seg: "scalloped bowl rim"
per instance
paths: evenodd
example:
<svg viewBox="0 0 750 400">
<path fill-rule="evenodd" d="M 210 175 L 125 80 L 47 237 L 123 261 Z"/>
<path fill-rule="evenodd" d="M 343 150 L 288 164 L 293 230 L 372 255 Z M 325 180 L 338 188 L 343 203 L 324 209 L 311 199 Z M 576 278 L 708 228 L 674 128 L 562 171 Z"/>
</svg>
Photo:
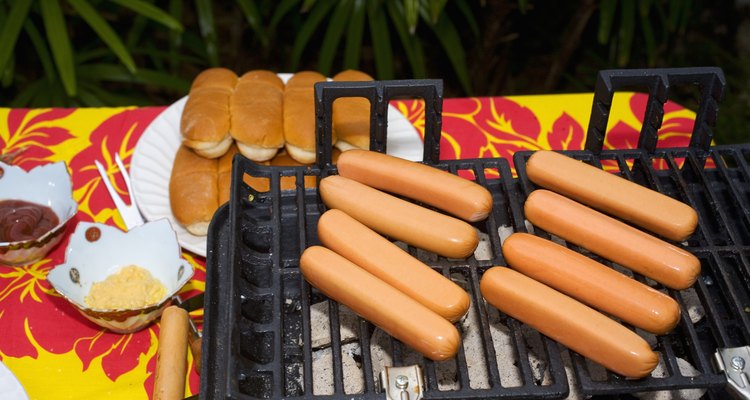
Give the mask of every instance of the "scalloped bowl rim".
<svg viewBox="0 0 750 400">
<path fill-rule="evenodd" d="M 60 221 L 57 225 L 38 238 L 20 241 L 0 242 L 0 247 L 16 246 L 36 242 L 43 242 L 46 238 L 55 233 L 76 215 L 78 210 L 78 204 L 73 198 L 71 177 L 64 161 L 37 166 L 28 171 L 16 166 L 0 162 L 0 167 L 3 171 L 0 180 L 0 193 L 4 193 L 2 200 L 22 200 L 50 207 L 55 213 Z M 23 191 L 15 192 L 19 186 L 11 184 L 24 178 Z M 39 191 L 29 190 L 29 186 L 34 184 L 47 185 Z M 44 179 L 40 182 L 28 183 L 31 178 Z M 50 188 L 59 189 L 59 191 L 49 190 Z M 52 198 L 56 192 L 59 197 Z"/>
<path fill-rule="evenodd" d="M 116 227 L 100 223 L 80 222 L 72 236 L 66 251 L 65 262 L 56 266 L 48 273 L 47 280 L 58 293 L 82 311 L 98 313 L 108 313 L 143 310 L 160 306 L 177 294 L 194 275 L 194 268 L 189 262 L 181 258 L 180 248 L 175 233 L 167 219 L 161 219 L 135 227 L 127 233 Z M 88 307 L 84 300 L 94 282 L 99 282 L 128 265 L 136 265 L 147 270 L 165 286 L 167 293 L 157 302 L 137 308 L 127 308 L 101 309 Z M 168 236 L 170 242 L 159 249 L 154 248 L 155 240 L 140 240 L 153 247 L 148 251 L 146 255 L 131 254 L 118 261 L 117 257 L 127 253 L 127 247 L 142 247 L 131 243 L 140 241 L 131 239 L 125 246 L 123 240 L 129 235 L 140 235 L 161 237 Z M 95 244 L 87 244 L 85 236 L 88 229 L 93 227 L 99 228 L 101 232 L 100 240 L 107 236 L 104 246 L 111 247 L 115 244 L 121 244 L 117 250 L 105 251 L 100 248 L 94 252 L 78 251 L 78 247 L 96 249 Z M 165 278 L 166 272 L 159 272 L 157 268 L 168 269 L 170 265 L 175 265 L 176 270 L 183 269 L 182 274 L 175 279 Z M 79 272 L 79 284 L 73 283 L 70 277 L 70 271 L 74 266 Z M 137 262 L 152 257 L 153 263 L 145 263 Z M 167 260 L 168 255 L 159 253 L 171 253 L 175 256 Z"/>
</svg>

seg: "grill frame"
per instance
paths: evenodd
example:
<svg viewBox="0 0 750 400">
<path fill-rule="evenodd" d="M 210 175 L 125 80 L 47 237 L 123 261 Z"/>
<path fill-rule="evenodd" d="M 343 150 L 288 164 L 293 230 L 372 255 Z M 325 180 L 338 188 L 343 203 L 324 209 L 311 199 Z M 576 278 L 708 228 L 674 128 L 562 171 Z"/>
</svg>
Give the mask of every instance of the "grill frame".
<svg viewBox="0 0 750 400">
<path fill-rule="evenodd" d="M 532 152 L 517 152 L 514 158 L 518 178 L 514 177 L 506 159 L 487 159 L 438 161 L 442 85 L 437 81 L 386 81 L 382 82 L 330 83 L 316 85 L 319 146 L 317 167 L 264 167 L 238 156 L 234 159 L 233 182 L 242 182 L 243 173 L 270 178 L 271 190 L 262 194 L 243 184 L 233 185 L 230 203 L 217 212 L 209 230 L 201 398 L 257 398 L 247 394 L 243 376 L 271 376 L 267 382 L 260 379 L 256 387 L 271 389 L 262 393 L 271 398 L 313 398 L 309 309 L 313 298 L 320 298 L 303 279 L 293 260 L 309 245 L 319 244 L 315 230 L 317 219 L 325 209 L 317 196 L 317 188 L 304 189 L 304 176 L 311 175 L 321 178 L 336 172 L 330 161 L 330 106 L 335 98 L 361 94 L 364 89 L 371 102 L 373 119 L 385 120 L 384 110 L 390 97 L 408 94 L 409 87 L 418 86 L 418 93 L 428 98 L 424 158 L 427 163 L 448 171 L 472 170 L 478 183 L 489 188 L 495 203 L 489 220 L 476 225 L 485 233 L 494 232 L 507 223 L 515 231 L 526 231 L 522 203 L 535 186 L 525 176 L 525 161 Z M 683 307 L 683 317 L 675 333 L 660 337 L 658 350 L 667 357 L 667 370 L 679 371 L 673 355 L 685 352 L 703 373 L 694 378 L 677 375 L 629 382 L 609 373 L 606 383 L 590 379 L 583 359 L 572 351 L 574 374 L 584 394 L 616 396 L 625 393 L 661 389 L 708 388 L 708 398 L 722 398 L 725 378 L 712 367 L 706 340 L 725 348 L 750 343 L 750 322 L 742 304 L 750 304 L 748 293 L 735 283 L 750 280 L 750 242 L 747 238 L 750 224 L 750 194 L 742 186 L 750 187 L 750 145 L 703 147 L 702 140 L 693 140 L 688 148 L 667 149 L 601 150 L 596 141 L 586 141 L 587 150 L 563 152 L 598 166 L 614 162 L 625 177 L 685 200 L 699 210 L 701 225 L 686 247 L 700 257 L 704 270 L 715 282 L 709 286 L 703 275 L 695 287 L 706 310 L 705 326 L 696 329 L 689 321 L 681 293 L 668 291 Z M 542 387 L 534 383 L 529 364 L 520 363 L 524 384 L 519 387 L 502 387 L 498 366 L 488 368 L 491 389 L 470 389 L 467 370 L 459 372 L 459 391 L 436 391 L 435 362 L 423 360 L 428 390 L 424 398 L 561 398 L 569 391 L 562 360 L 565 350 L 547 338 L 543 339 L 554 384 Z M 409 248 L 410 252 L 444 274 L 461 270 L 469 279 L 472 307 L 476 307 L 485 345 L 492 337 L 488 307 L 477 290 L 481 274 L 492 265 L 503 265 L 499 235 L 488 235 L 493 253 L 489 260 L 452 261 Z M 373 376 L 367 335 L 361 335 L 365 393 L 360 395 L 344 393 L 337 306 L 330 305 L 334 395 L 320 396 L 332 399 L 382 399 Z M 662 70 L 637 71 L 660 89 L 676 74 L 682 81 L 701 82 L 718 69 L 702 69 L 693 72 L 701 79 L 687 79 L 684 70 L 677 74 Z M 528 359 L 516 320 L 506 319 L 516 341 L 514 350 L 519 360 Z M 370 148 L 385 152 L 385 125 L 375 123 Z M 702 101 L 693 136 L 710 137 L 711 118 L 705 121 Z M 302 395 L 286 389 L 296 381 L 290 363 L 302 369 Z M 297 190 L 281 192 L 280 177 L 295 176 Z M 720 230 L 705 221 L 713 215 L 728 228 L 723 239 Z M 485 363 L 495 359 L 494 346 L 484 346 Z M 301 352 L 287 344 L 298 334 L 302 337 Z M 666 160 L 669 170 L 654 170 L 652 160 Z M 248 348 L 248 330 L 253 341 L 272 345 Z M 501 179 L 488 179 L 484 169 L 496 170 Z M 659 107 L 649 106 L 644 120 L 653 121 L 648 112 L 659 113 Z M 285 319 L 298 305 L 301 311 L 290 322 Z M 372 332 L 368 322 L 360 321 L 361 332 Z M 259 312 L 243 309 L 248 302 L 258 306 Z M 715 100 L 717 89 L 701 91 Z M 712 170 L 704 168 L 708 159 L 718 166 Z M 463 345 L 457 361 L 465 365 Z M 627 160 L 636 160 L 633 168 L 629 168 Z M 292 299 L 293 307 L 287 308 L 286 299 Z M 599 78 L 607 82 L 607 70 Z M 735 216 L 740 216 L 740 225 L 734 224 Z M 618 84 L 603 87 L 619 90 Z M 534 233 L 548 238 L 542 230 Z M 726 266 L 734 260 L 734 270 Z M 596 99 L 601 98 L 598 84 Z"/>
</svg>

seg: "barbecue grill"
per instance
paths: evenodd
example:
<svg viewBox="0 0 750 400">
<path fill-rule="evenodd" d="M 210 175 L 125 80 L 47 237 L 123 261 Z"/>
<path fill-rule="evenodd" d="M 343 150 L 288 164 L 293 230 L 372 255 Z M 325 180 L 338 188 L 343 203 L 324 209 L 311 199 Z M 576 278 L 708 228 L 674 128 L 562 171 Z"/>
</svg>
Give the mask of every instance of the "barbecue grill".
<svg viewBox="0 0 750 400">
<path fill-rule="evenodd" d="M 690 204 L 700 214 L 698 231 L 682 244 L 701 260 L 703 274 L 692 288 L 682 291 L 667 290 L 637 273 L 634 278 L 664 291 L 677 300 L 682 310 L 681 322 L 669 335 L 656 336 L 638 331 L 660 355 L 660 367 L 647 379 L 628 380 L 611 373 L 486 304 L 479 291 L 479 279 L 490 266 L 505 265 L 500 241 L 512 232 L 528 232 L 563 243 L 524 221 L 523 201 L 535 187 L 525 175 L 525 163 L 532 152 L 514 154 L 515 175 L 506 159 L 439 160 L 442 82 L 434 80 L 319 83 L 315 89 L 319 161 L 315 167 L 266 167 L 237 156 L 234 161 L 231 201 L 215 215 L 209 231 L 201 399 L 225 399 L 287 398 L 372 399 L 396 398 L 407 391 L 410 399 L 563 398 L 570 393 L 621 398 L 644 392 L 688 389 L 692 398 L 722 399 L 740 390 L 735 366 L 750 338 L 750 144 L 711 147 L 712 132 L 724 86 L 723 73 L 717 68 L 603 71 L 599 74 L 585 150 L 564 153 L 598 167 L 605 165 L 618 170 L 621 176 Z M 483 240 L 474 256 L 464 260 L 448 259 L 405 245 L 407 251 L 466 289 L 473 301 L 468 316 L 457 325 L 464 341 L 455 359 L 436 363 L 419 355 L 308 285 L 297 268 L 303 249 L 319 243 L 316 231 L 318 218 L 325 210 L 315 187 L 305 189 L 304 176 L 322 177 L 337 173 L 331 162 L 331 110 L 336 97 L 367 97 L 371 104 L 371 150 L 386 151 L 387 101 L 400 96 L 420 96 L 426 103 L 424 162 L 454 174 L 473 177 L 493 194 L 493 210 L 488 219 L 474 224 Z M 637 149 L 602 150 L 613 92 L 634 86 L 649 89 L 649 101 Z M 657 134 L 671 85 L 696 84 L 701 88 L 701 100 L 690 145 L 684 148 L 657 148 Z M 243 183 L 243 174 L 270 179 L 270 192 L 258 192 Z M 295 177 L 296 190 L 280 190 L 280 177 Z M 631 273 L 574 246 L 568 246 L 625 273 Z"/>
</svg>

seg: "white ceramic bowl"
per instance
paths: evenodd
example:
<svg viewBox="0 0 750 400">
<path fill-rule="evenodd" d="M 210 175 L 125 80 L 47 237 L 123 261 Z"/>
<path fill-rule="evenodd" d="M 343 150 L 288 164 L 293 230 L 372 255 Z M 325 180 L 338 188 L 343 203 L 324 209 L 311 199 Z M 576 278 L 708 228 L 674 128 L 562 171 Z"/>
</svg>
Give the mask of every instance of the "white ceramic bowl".
<svg viewBox="0 0 750 400">
<path fill-rule="evenodd" d="M 160 219 L 134 228 L 126 233 L 115 227 L 103 224 L 83 222 L 78 224 L 68 246 L 64 264 L 59 265 L 49 272 L 47 279 L 60 294 L 69 301 L 89 320 L 112 331 L 120 333 L 131 333 L 144 328 L 161 315 L 162 310 L 171 304 L 171 298 L 192 278 L 194 271 L 192 265 L 182 258 L 176 236 L 168 220 Z M 87 306 L 84 299 L 89 292 L 93 283 L 102 281 L 122 268 L 129 265 L 135 265 L 147 270 L 166 287 L 166 295 L 156 303 L 136 309 L 93 309 Z"/>
<path fill-rule="evenodd" d="M 38 238 L 31 240 L 8 242 L 0 242 L 0 263 L 15 265 L 23 265 L 30 264 L 44 257 L 63 238 L 66 224 L 77 212 L 77 204 L 72 195 L 72 186 L 71 179 L 64 162 L 60 162 L 36 167 L 27 172 L 21 168 L 0 162 L 0 200 L 21 200 L 50 207 L 59 219 L 58 225 Z"/>
</svg>

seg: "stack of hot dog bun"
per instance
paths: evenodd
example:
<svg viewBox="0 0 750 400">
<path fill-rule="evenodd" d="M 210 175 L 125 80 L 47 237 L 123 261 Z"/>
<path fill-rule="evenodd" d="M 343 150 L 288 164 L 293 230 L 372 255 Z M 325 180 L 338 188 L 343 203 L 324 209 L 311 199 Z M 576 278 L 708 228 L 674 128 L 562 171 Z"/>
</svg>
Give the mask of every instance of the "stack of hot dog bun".
<svg viewBox="0 0 750 400">
<path fill-rule="evenodd" d="M 230 102 L 231 122 L 230 133 L 237 143 L 239 151 L 246 157 L 254 161 L 260 162 L 270 160 L 284 144 L 283 123 L 283 109 L 284 85 L 282 80 L 275 74 L 269 71 L 256 70 L 248 72 L 239 78 Z"/>
<path fill-rule="evenodd" d="M 261 164 L 276 166 L 294 166 L 309 165 L 315 161 L 315 126 L 313 84 L 327 79 L 317 72 L 304 71 L 294 74 L 286 85 L 275 72 L 264 70 L 252 70 L 239 77 L 232 71 L 224 68 L 211 68 L 201 72 L 194 80 L 179 124 L 183 140 L 174 162 L 170 183 L 170 204 L 176 220 L 194 235 L 206 235 L 208 224 L 214 212 L 229 199 L 232 158 L 238 152 L 249 159 Z M 353 146 L 344 146 L 345 151 L 358 146 L 369 147 L 369 121 L 364 132 L 360 122 L 369 120 L 369 107 L 347 106 L 348 102 L 337 101 L 336 108 L 344 104 L 345 108 L 334 112 L 334 119 L 340 113 L 348 113 L 338 127 L 349 137 L 366 136 L 366 140 L 352 140 Z M 270 185 L 268 178 L 245 175 L 243 181 L 258 191 L 269 191 Z M 336 75 L 336 80 L 361 80 L 372 78 L 360 71 L 348 70 Z M 281 190 L 296 188 L 296 177 L 282 177 Z M 314 187 L 316 183 L 313 176 L 304 177 L 304 187 Z M 333 156 L 334 164 L 341 150 L 334 149 Z"/>
<path fill-rule="evenodd" d="M 207 158 L 218 158 L 228 150 L 232 142 L 230 134 L 230 99 L 237 81 L 236 73 L 224 68 L 212 68 L 204 71 L 196 77 L 190 89 L 189 96 L 182 114 L 180 128 L 183 138 L 183 144 L 192 149 L 198 154 Z"/>
<path fill-rule="evenodd" d="M 293 159 L 306 164 L 315 162 L 316 154 L 315 116 L 314 97 L 314 83 L 323 82 L 327 79 L 317 72 L 309 71 L 297 72 L 287 83 L 284 93 L 283 110 L 283 128 L 286 150 Z M 332 143 L 336 142 L 334 133 Z"/>
<path fill-rule="evenodd" d="M 483 275 L 479 288 L 486 300 L 495 307 L 611 370 L 628 378 L 641 378 L 649 375 L 658 363 L 658 356 L 643 338 L 604 314 L 654 334 L 667 334 L 679 323 L 681 312 L 676 301 L 662 292 L 556 243 L 530 234 L 516 233 L 505 239 L 501 249 L 510 268 L 493 267 Z M 685 204 L 659 193 L 560 154 L 549 151 L 538 151 L 527 161 L 527 175 L 532 182 L 544 188 L 531 192 L 524 206 L 526 217 L 535 226 L 672 289 L 680 290 L 690 287 L 700 275 L 700 262 L 694 255 L 674 245 L 612 217 L 616 217 L 672 240 L 685 240 L 697 227 L 697 216 L 694 210 Z M 594 210 L 589 205 L 610 215 Z"/>
<path fill-rule="evenodd" d="M 492 209 L 492 196 L 487 190 L 477 184 L 429 166 L 370 151 L 353 150 L 342 153 L 338 160 L 339 175 L 331 175 L 321 180 L 319 188 L 321 197 L 328 208 L 318 221 L 318 237 L 323 246 L 312 246 L 304 251 L 300 260 L 300 268 L 305 278 L 327 296 L 341 303 L 430 359 L 443 360 L 454 357 L 461 342 L 459 333 L 451 323 L 460 320 L 471 306 L 469 296 L 463 289 L 391 242 L 387 237 L 452 258 L 466 258 L 472 254 L 478 243 L 477 231 L 465 221 L 421 206 L 380 190 L 426 203 L 443 210 L 476 221 L 486 218 Z M 462 193 L 454 197 L 470 210 L 457 212 L 439 192 Z"/>
</svg>

